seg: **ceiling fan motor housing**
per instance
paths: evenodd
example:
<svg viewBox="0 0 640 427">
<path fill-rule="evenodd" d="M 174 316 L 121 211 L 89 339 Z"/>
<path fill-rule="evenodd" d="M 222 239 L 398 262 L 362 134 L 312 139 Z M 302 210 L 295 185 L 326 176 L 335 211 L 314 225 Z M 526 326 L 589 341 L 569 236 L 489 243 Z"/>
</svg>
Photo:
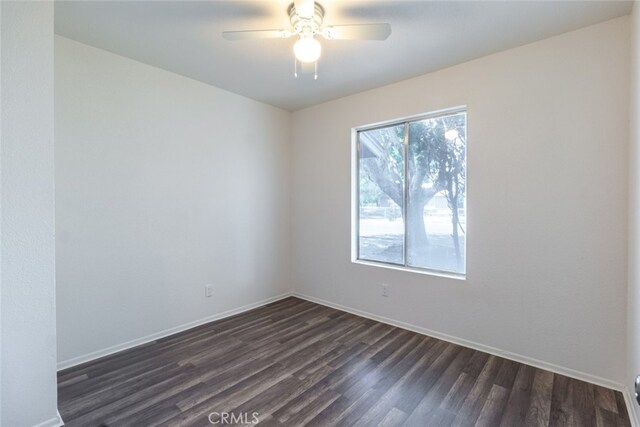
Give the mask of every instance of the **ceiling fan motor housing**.
<svg viewBox="0 0 640 427">
<path fill-rule="evenodd" d="M 313 17 L 307 18 L 299 16 L 296 10 L 294 2 L 291 4 L 288 9 L 290 20 L 296 34 L 307 35 L 314 35 L 318 33 L 319 29 L 322 24 L 324 15 L 324 9 L 317 1 L 314 5 L 314 13 Z"/>
</svg>

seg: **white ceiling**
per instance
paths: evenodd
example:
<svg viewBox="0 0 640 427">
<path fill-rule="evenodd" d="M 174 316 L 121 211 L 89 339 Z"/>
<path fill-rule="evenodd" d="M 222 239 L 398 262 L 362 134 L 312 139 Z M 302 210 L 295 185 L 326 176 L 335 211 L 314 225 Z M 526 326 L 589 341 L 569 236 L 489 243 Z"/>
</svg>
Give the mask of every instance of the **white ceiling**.
<svg viewBox="0 0 640 427">
<path fill-rule="evenodd" d="M 320 0 L 325 9 L 325 24 L 348 24 L 378 22 L 390 22 L 393 32 L 387 41 L 321 41 L 324 50 L 319 65 L 319 78 L 315 82 L 312 75 L 293 76 L 293 39 L 280 39 L 230 42 L 222 39 L 221 32 L 231 30 L 290 28 L 286 8 L 292 0 L 268 1 L 55 1 L 55 32 L 60 35 L 210 84 L 288 110 L 294 110 L 423 74 L 452 65 L 630 13 L 632 1 L 356 1 Z"/>
</svg>

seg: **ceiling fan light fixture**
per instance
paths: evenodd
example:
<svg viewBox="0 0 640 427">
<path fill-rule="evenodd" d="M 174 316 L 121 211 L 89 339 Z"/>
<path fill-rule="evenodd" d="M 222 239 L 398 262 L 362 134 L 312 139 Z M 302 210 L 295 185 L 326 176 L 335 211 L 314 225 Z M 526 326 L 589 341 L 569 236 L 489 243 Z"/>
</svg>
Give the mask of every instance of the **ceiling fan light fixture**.
<svg viewBox="0 0 640 427">
<path fill-rule="evenodd" d="M 307 63 L 316 62 L 319 58 L 321 54 L 322 47 L 319 41 L 312 36 L 302 36 L 294 45 L 294 52 L 295 56 L 300 62 Z"/>
<path fill-rule="evenodd" d="M 223 37 L 227 40 L 251 40 L 281 38 L 298 37 L 293 47 L 294 55 L 294 76 L 298 77 L 298 64 L 306 64 L 315 63 L 314 72 L 314 78 L 317 79 L 318 73 L 318 60 L 322 53 L 322 46 L 315 36 L 322 37 L 327 40 L 386 40 L 391 33 L 391 27 L 389 23 L 352 24 L 323 27 L 323 23 L 325 12 L 323 7 L 314 0 L 293 0 L 287 10 L 291 27 L 290 29 L 223 31 Z M 308 66 L 301 66 L 303 73 L 307 73 L 313 68 Z"/>
</svg>

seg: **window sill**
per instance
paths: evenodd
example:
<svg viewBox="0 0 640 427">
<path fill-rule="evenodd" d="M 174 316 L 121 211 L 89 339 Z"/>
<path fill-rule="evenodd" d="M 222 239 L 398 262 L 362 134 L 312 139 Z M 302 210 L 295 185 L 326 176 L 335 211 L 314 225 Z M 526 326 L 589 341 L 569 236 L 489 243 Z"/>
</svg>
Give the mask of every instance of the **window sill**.
<svg viewBox="0 0 640 427">
<path fill-rule="evenodd" d="M 357 264 L 376 267 L 400 271 L 414 273 L 457 280 L 466 281 L 466 274 L 459 274 L 435 270 L 424 269 L 401 266 L 399 266 L 371 261 L 366 261 L 357 259 L 352 261 L 352 263 Z"/>
</svg>

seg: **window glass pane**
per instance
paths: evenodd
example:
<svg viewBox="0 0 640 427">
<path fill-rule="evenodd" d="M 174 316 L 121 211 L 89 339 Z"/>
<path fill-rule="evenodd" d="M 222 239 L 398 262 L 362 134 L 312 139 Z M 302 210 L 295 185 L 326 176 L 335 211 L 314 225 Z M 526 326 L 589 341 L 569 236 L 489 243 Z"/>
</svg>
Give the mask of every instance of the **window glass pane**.
<svg viewBox="0 0 640 427">
<path fill-rule="evenodd" d="M 404 124 L 359 132 L 359 178 L 359 232 L 358 239 L 359 259 L 404 264 L 404 225 L 402 212 L 404 204 Z"/>
<path fill-rule="evenodd" d="M 417 267 L 460 273 L 465 273 L 466 213 L 466 113 L 462 112 L 455 114 L 417 121 L 409 123 L 407 203 L 407 265 Z"/>
</svg>

